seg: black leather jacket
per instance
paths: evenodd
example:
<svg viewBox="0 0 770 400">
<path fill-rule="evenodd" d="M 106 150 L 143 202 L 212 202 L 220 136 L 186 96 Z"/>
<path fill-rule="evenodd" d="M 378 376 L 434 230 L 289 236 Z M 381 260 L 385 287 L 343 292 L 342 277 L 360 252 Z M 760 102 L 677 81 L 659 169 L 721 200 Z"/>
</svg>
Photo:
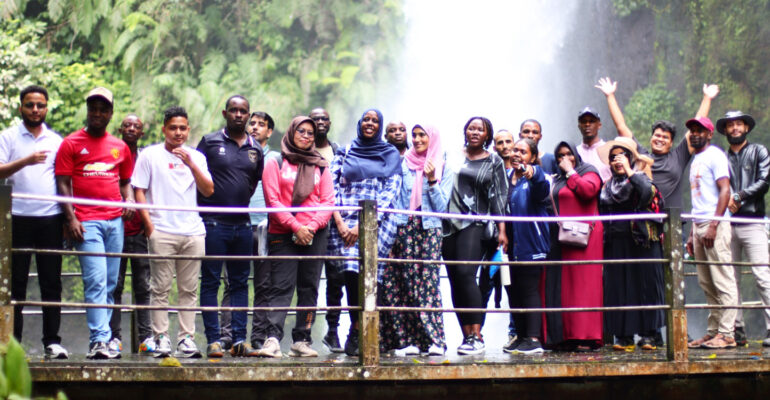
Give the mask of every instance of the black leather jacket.
<svg viewBox="0 0 770 400">
<path fill-rule="evenodd" d="M 741 199 L 741 206 L 735 216 L 754 217 L 765 217 L 765 207 L 764 196 L 770 186 L 770 156 L 767 149 L 762 145 L 754 143 L 748 143 L 736 154 L 728 150 L 731 192 L 738 193 Z"/>
</svg>

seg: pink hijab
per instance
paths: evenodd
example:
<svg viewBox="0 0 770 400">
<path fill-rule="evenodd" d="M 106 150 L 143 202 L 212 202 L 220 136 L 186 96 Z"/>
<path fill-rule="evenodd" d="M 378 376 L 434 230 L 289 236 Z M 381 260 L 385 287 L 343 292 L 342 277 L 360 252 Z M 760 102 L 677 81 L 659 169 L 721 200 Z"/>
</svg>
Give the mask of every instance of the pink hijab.
<svg viewBox="0 0 770 400">
<path fill-rule="evenodd" d="M 413 146 L 407 150 L 404 157 L 408 168 L 416 172 L 415 179 L 410 200 L 410 210 L 415 210 L 421 206 L 423 186 L 422 184 L 423 180 L 425 161 L 430 159 L 435 168 L 435 176 L 437 181 L 441 182 L 444 160 L 444 154 L 441 143 L 439 132 L 434 126 L 428 125 L 423 126 L 418 124 L 413 127 L 412 130 L 418 127 L 422 128 L 426 133 L 429 138 L 429 143 L 427 151 L 422 154 L 418 154 Z"/>
</svg>

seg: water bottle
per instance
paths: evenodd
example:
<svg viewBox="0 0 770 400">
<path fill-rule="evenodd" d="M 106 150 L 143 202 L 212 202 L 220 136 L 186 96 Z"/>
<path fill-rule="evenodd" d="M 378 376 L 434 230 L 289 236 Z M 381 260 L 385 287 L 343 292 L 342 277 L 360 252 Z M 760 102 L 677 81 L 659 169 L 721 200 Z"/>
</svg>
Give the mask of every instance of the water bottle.
<svg viewBox="0 0 770 400">
<path fill-rule="evenodd" d="M 509 262 L 509 258 L 507 252 L 503 252 L 501 256 L 500 274 L 501 284 L 504 286 L 508 286 L 511 284 L 509 266 L 507 263 Z"/>
</svg>

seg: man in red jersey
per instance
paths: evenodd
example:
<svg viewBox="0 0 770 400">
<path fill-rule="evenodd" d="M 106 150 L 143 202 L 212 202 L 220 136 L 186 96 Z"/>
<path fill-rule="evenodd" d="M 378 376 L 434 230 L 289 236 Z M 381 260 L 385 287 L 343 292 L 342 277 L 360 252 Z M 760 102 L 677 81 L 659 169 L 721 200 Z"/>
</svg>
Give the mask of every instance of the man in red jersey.
<svg viewBox="0 0 770 400">
<path fill-rule="evenodd" d="M 113 114 L 113 94 L 105 88 L 97 87 L 86 95 L 87 109 L 87 126 L 71 134 L 64 139 L 57 154 L 55 169 L 57 188 L 59 195 L 100 200 L 133 202 L 133 195 L 130 189 L 130 178 L 133 171 L 133 162 L 129 148 L 123 141 L 105 131 Z M 78 251 L 115 253 L 123 251 L 123 229 L 122 216 L 129 218 L 133 216 L 133 210 L 118 207 L 71 204 L 61 204 L 65 217 L 65 235 Z M 97 256 L 79 256 L 84 286 L 85 302 L 96 304 L 113 304 L 113 294 L 119 273 L 120 258 Z M 120 358 L 120 351 L 110 351 L 106 345 L 112 335 L 109 325 L 112 309 L 88 308 L 87 321 L 90 333 L 88 359 Z"/>
</svg>

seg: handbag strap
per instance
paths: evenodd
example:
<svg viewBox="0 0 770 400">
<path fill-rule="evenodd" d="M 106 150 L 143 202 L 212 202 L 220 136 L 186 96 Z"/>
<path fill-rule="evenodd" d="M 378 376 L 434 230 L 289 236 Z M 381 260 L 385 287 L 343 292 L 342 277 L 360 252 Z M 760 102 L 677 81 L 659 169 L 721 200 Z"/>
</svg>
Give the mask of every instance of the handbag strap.
<svg viewBox="0 0 770 400">
<path fill-rule="evenodd" d="M 553 190 L 550 190 L 550 194 L 549 195 L 551 202 L 553 206 L 553 210 L 556 217 L 559 217 L 559 213 L 555 204 L 553 192 Z M 591 221 L 590 225 L 592 231 L 595 226 L 595 221 Z M 566 222 L 564 221 L 557 221 L 556 223 L 561 227 L 563 222 Z M 565 187 L 569 189 L 566 185 Z M 593 214 L 596 215 L 598 214 Z"/>
</svg>

